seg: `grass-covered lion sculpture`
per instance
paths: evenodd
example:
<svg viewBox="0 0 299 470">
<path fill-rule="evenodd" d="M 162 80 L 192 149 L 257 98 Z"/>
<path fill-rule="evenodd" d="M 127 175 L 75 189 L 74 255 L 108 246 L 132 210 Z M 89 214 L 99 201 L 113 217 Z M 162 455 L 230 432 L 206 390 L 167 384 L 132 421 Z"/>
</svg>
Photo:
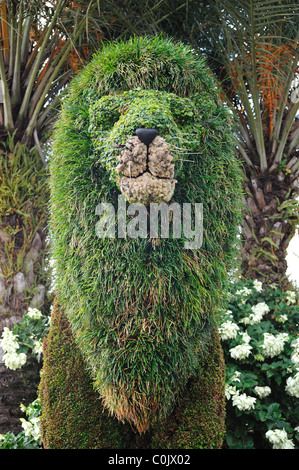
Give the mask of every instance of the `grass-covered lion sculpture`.
<svg viewBox="0 0 299 470">
<path fill-rule="evenodd" d="M 228 112 L 222 104 L 212 78 L 202 59 L 185 45 L 158 37 L 137 39 L 105 45 L 73 80 L 64 99 L 61 114 L 56 126 L 51 161 L 51 230 L 57 299 L 52 318 L 51 329 L 44 346 L 44 361 L 39 392 L 43 410 L 41 420 L 44 445 L 48 448 L 119 448 L 132 447 L 173 448 L 220 448 L 225 428 L 224 367 L 217 329 L 217 311 L 222 305 L 225 294 L 228 272 L 234 258 L 237 228 L 240 219 L 241 183 L 239 167 L 234 157 Z M 203 204 L 203 235 L 200 247 L 186 248 L 186 236 L 174 237 L 170 219 L 169 235 L 152 237 L 148 227 L 145 236 L 118 235 L 121 222 L 117 210 L 120 195 L 126 198 L 126 204 L 142 204 L 148 212 L 152 204 Z M 102 202 L 116 207 L 114 236 L 98 236 L 96 229 L 102 215 L 97 208 Z M 133 216 L 126 212 L 126 223 L 132 223 Z"/>
</svg>

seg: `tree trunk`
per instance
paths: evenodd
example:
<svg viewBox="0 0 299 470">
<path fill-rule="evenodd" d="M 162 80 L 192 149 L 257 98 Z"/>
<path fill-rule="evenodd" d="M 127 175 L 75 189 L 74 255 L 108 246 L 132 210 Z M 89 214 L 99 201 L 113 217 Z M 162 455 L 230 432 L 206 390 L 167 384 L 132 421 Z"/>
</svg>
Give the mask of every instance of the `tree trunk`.
<svg viewBox="0 0 299 470">
<path fill-rule="evenodd" d="M 49 274 L 47 270 L 47 217 L 48 185 L 46 173 L 36 152 L 18 144 L 14 145 L 10 141 L 7 148 L 0 152 L 0 338 L 5 327 L 12 328 L 15 323 L 20 323 L 29 307 L 47 310 L 47 294 L 49 286 Z M 3 356 L 3 350 L 0 350 L 0 433 L 13 432 L 21 430 L 19 418 L 20 414 L 20 403 L 28 404 L 35 398 L 38 383 L 40 366 L 33 357 L 28 358 L 26 365 L 20 370 L 10 370 L 4 365 Z"/>
<path fill-rule="evenodd" d="M 243 235 L 242 252 L 242 268 L 244 277 L 256 278 L 265 283 L 287 283 L 286 273 L 287 269 L 286 252 L 290 241 L 294 235 L 298 221 L 298 202 L 294 199 L 298 193 L 298 185 L 299 171 L 292 172 L 292 168 L 298 159 L 281 172 L 256 175 L 249 178 L 246 186 L 245 215 L 242 229 Z"/>
</svg>

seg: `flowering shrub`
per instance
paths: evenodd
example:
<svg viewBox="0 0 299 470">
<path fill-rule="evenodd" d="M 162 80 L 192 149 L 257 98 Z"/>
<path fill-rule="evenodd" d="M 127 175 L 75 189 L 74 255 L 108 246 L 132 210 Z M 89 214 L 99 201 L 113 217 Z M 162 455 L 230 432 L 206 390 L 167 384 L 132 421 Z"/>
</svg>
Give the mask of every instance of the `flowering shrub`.
<svg viewBox="0 0 299 470">
<path fill-rule="evenodd" d="M 37 308 L 29 308 L 27 314 L 24 315 L 22 323 L 14 325 L 12 329 L 5 327 L 0 341 L 0 345 L 4 352 L 3 360 L 7 368 L 14 370 L 21 368 L 26 363 L 28 354 L 34 355 L 40 362 L 42 355 L 42 342 L 49 329 L 50 323 L 50 317 L 42 314 Z M 10 432 L 0 436 L 0 449 L 37 449 L 42 448 L 42 443 L 40 435 L 39 418 L 41 410 L 38 398 L 27 407 L 21 403 L 20 409 L 25 413 L 28 419 L 20 418 L 23 431 L 16 435 Z"/>
<path fill-rule="evenodd" d="M 286 449 L 299 448 L 299 337 L 298 333 L 299 307 L 295 291 L 283 291 L 274 286 L 264 287 L 260 282 L 248 280 L 232 284 L 227 309 L 221 316 L 219 327 L 226 365 L 227 429 L 225 447 L 234 449 L 261 448 Z"/>
<path fill-rule="evenodd" d="M 25 412 L 28 419 L 21 418 L 20 420 L 24 430 L 16 435 L 10 432 L 0 436 L 0 449 L 42 449 L 42 442 L 40 432 L 40 427 L 39 418 L 41 410 L 39 399 L 37 399 L 27 407 L 20 405 L 22 411 Z"/>
<path fill-rule="evenodd" d="M 1 347 L 5 353 L 3 357 L 4 362 L 7 368 L 14 370 L 21 368 L 26 363 L 28 354 L 30 353 L 40 360 L 42 353 L 42 342 L 44 337 L 48 332 L 50 321 L 50 317 L 42 314 L 37 308 L 29 308 L 27 314 L 24 315 L 22 323 L 13 325 L 15 326 L 11 329 L 6 327 L 4 328 L 0 342 Z"/>
</svg>

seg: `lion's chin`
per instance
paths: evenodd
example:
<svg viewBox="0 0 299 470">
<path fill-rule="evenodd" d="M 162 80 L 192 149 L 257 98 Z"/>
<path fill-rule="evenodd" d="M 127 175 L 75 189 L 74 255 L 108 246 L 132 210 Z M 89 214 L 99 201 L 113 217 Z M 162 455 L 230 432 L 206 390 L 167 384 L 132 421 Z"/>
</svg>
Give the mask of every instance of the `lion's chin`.
<svg viewBox="0 0 299 470">
<path fill-rule="evenodd" d="M 154 176 L 147 171 L 140 176 L 135 178 L 124 177 L 118 180 L 122 191 L 130 203 L 136 203 L 138 202 L 148 206 L 151 203 L 156 203 L 169 202 L 174 193 L 175 185 L 177 181 L 175 179 L 161 178 Z"/>
<path fill-rule="evenodd" d="M 149 430 L 155 419 L 159 406 L 159 402 L 157 402 L 157 397 L 138 393 L 137 391 L 131 392 L 130 395 L 125 390 L 120 387 L 106 387 L 108 388 L 102 391 L 101 398 L 105 407 L 110 413 L 113 416 L 119 421 L 123 423 L 128 422 L 141 434 Z"/>
</svg>

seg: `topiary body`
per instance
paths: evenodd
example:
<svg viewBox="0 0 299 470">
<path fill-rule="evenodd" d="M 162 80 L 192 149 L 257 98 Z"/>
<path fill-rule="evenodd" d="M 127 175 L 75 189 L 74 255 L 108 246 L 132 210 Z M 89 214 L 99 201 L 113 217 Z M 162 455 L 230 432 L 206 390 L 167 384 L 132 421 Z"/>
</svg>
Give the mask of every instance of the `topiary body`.
<svg viewBox="0 0 299 470">
<path fill-rule="evenodd" d="M 227 280 L 227 272 L 234 256 L 236 228 L 239 221 L 241 185 L 238 165 L 234 159 L 227 110 L 221 105 L 213 82 L 203 62 L 186 46 L 157 38 L 137 38 L 124 43 L 111 44 L 103 48 L 73 81 L 65 99 L 54 137 L 53 154 L 51 161 L 51 228 L 53 236 L 53 255 L 56 265 L 58 299 L 68 319 L 76 343 L 90 372 L 91 379 L 105 409 L 120 422 L 128 423 L 140 433 L 151 433 L 151 441 L 155 442 L 155 430 L 164 422 L 165 435 L 176 410 L 180 409 L 180 436 L 173 445 L 213 447 L 207 436 L 211 429 L 212 441 L 219 446 L 223 429 L 224 390 L 220 347 L 215 335 L 215 312 L 221 304 Z M 117 207 L 120 193 L 125 194 L 129 202 L 143 202 L 149 211 L 149 202 L 176 202 L 181 207 L 186 203 L 203 205 L 204 227 L 202 246 L 196 249 L 186 249 L 186 237 L 174 238 L 171 228 L 169 238 L 151 237 L 146 227 L 146 236 L 119 236 L 124 223 L 116 216 L 115 238 L 100 238 L 96 232 L 98 205 L 104 201 Z M 159 134 L 148 148 L 146 169 L 144 167 L 144 148 L 133 136 L 138 128 L 155 129 Z M 203 412 L 209 401 L 206 395 L 195 392 L 201 383 L 201 391 L 210 380 L 217 384 L 218 399 L 210 402 L 211 410 Z M 196 420 L 201 416 L 203 423 L 209 413 L 213 418 L 203 432 Z M 203 400 L 201 412 L 193 412 L 195 395 Z M 206 358 L 219 357 L 217 366 L 207 368 Z M 127 227 L 133 224 L 136 235 L 136 220 L 127 214 Z M 204 366 L 217 376 L 206 378 Z"/>
<path fill-rule="evenodd" d="M 225 370 L 222 351 L 217 331 L 215 329 L 206 355 L 200 359 L 200 365 L 197 377 L 192 377 L 177 401 L 174 410 L 164 419 L 154 424 L 149 431 L 140 435 L 134 431 L 128 423 L 120 423 L 105 410 L 102 401 L 93 386 L 93 380 L 80 351 L 75 342 L 68 319 L 62 310 L 55 302 L 51 318 L 51 326 L 50 333 L 44 341 L 43 367 L 39 387 L 39 394 L 42 411 L 41 422 L 41 429 L 43 444 L 46 449 L 113 449 L 136 448 L 171 449 L 205 448 L 214 449 L 221 447 L 225 429 L 225 408 L 224 385 Z"/>
</svg>

